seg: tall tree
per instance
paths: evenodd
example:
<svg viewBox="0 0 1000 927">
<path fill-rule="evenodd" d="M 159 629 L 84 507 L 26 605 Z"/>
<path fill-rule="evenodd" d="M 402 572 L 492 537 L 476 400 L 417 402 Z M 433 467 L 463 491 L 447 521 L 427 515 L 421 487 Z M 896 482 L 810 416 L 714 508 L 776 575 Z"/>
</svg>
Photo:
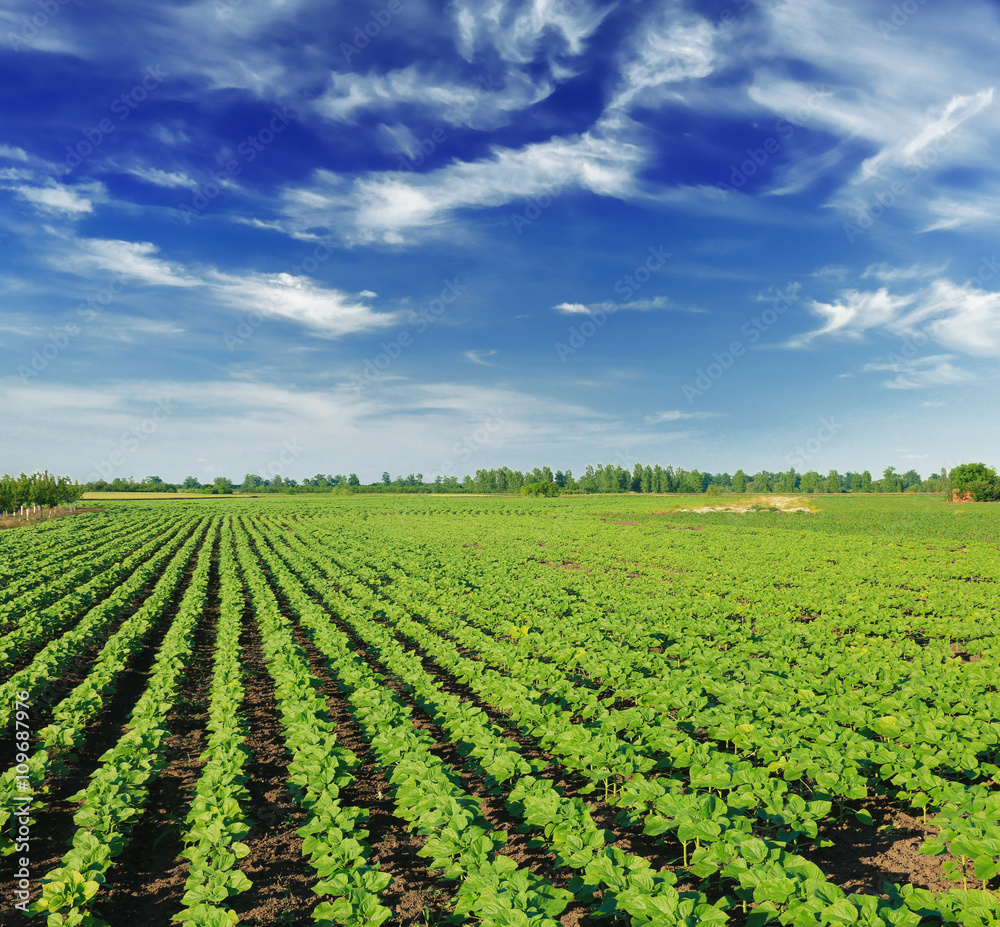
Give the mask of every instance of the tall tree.
<svg viewBox="0 0 1000 927">
<path fill-rule="evenodd" d="M 780 473 L 774 488 L 776 492 L 790 493 L 796 491 L 797 475 L 794 466 L 787 471 Z"/>
<path fill-rule="evenodd" d="M 818 472 L 814 470 L 810 470 L 803 474 L 800 480 L 800 487 L 801 491 L 809 493 L 814 493 L 819 490 L 820 480 L 820 476 Z"/>
</svg>

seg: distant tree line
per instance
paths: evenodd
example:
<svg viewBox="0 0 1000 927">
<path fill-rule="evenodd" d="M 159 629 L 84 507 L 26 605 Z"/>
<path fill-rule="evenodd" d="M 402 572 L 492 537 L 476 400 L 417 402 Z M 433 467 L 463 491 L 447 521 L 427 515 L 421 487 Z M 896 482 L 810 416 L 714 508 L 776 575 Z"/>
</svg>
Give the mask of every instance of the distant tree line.
<svg viewBox="0 0 1000 927">
<path fill-rule="evenodd" d="M 458 485 L 458 491 L 486 493 L 520 492 L 523 487 L 549 482 L 564 491 L 588 493 L 741 493 L 944 492 L 949 487 L 945 470 L 925 480 L 913 469 L 901 474 L 893 467 L 886 468 L 881 479 L 875 480 L 869 471 L 850 471 L 842 474 L 834 469 L 823 475 L 814 470 L 799 473 L 793 468 L 782 472 L 759 471 L 750 475 L 740 468 L 734 474 L 709 472 L 637 463 L 631 468 L 615 464 L 588 466 L 581 477 L 575 478 L 570 470 L 552 472 L 547 466 L 526 473 L 506 468 L 476 471 L 475 476 L 466 476 Z"/>
<path fill-rule="evenodd" d="M 363 484 L 357 474 L 318 474 L 298 480 L 278 475 L 268 478 L 248 473 L 239 484 L 223 476 L 206 485 L 190 475 L 180 484 L 167 483 L 154 475 L 139 481 L 118 478 L 109 482 L 102 480 L 86 484 L 84 490 L 108 492 L 179 491 L 210 494 L 253 493 L 462 493 L 551 494 L 557 492 L 576 493 L 850 493 L 948 492 L 953 486 L 945 469 L 924 479 L 914 468 L 900 474 L 890 465 L 877 480 L 868 470 L 840 473 L 834 469 L 823 475 L 814 469 L 799 473 L 794 468 L 776 472 L 762 470 L 749 474 L 740 468 L 733 474 L 636 464 L 630 468 L 617 464 L 588 465 L 582 476 L 544 466 L 525 471 L 505 467 L 477 470 L 473 476 L 438 476 L 426 483 L 421 472 L 393 478 L 387 470 L 376 483 Z M 991 482 L 1000 489 L 995 472 L 979 463 L 955 468 L 952 472 L 968 482 Z M 981 467 L 966 478 L 961 467 Z M 987 494 L 986 487 L 976 491 Z"/>
<path fill-rule="evenodd" d="M 0 512 L 12 512 L 25 505 L 36 505 L 46 507 L 53 507 L 73 501 L 80 497 L 84 488 L 67 477 L 54 475 L 46 471 L 15 476 L 7 474 L 0 476 Z"/>
<path fill-rule="evenodd" d="M 167 493 L 172 492 L 196 492 L 206 494 L 231 494 L 234 489 L 232 481 L 225 477 L 216 477 L 212 483 L 203 484 L 193 476 L 186 477 L 181 483 L 167 483 L 158 476 L 148 476 L 136 481 L 134 477 L 118 478 L 108 481 L 102 479 L 85 483 L 83 489 L 87 492 L 120 492 L 124 493 L 151 492 Z"/>
</svg>

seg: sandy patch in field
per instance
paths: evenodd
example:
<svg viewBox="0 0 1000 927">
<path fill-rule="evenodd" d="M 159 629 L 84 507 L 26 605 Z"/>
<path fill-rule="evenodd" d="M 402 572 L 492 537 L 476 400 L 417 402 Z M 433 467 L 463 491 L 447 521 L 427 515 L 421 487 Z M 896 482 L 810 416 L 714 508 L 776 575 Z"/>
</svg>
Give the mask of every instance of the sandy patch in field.
<svg viewBox="0 0 1000 927">
<path fill-rule="evenodd" d="M 713 504 L 692 508 L 681 508 L 672 510 L 676 512 L 704 513 L 721 512 L 746 513 L 762 510 L 769 510 L 785 512 L 813 512 L 818 510 L 811 506 L 806 498 L 799 496 L 785 496 L 759 495 L 748 499 L 730 502 L 722 501 Z"/>
</svg>

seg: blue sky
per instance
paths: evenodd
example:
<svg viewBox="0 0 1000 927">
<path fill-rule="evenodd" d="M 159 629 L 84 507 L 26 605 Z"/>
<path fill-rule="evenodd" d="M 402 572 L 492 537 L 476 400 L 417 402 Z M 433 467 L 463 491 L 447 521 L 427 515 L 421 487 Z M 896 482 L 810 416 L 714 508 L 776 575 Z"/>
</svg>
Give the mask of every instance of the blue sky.
<svg viewBox="0 0 1000 927">
<path fill-rule="evenodd" d="M 571 467 L 633 460 L 713 470 L 913 468 L 924 474 L 970 459 L 1000 464 L 998 244 L 1000 100 L 994 90 L 1000 9 L 987 2 L 828 0 L 597 3 L 592 0 L 375 0 L 371 2 L 216 0 L 185 3 L 12 0 L 0 14 L 0 300 L 0 470 L 50 468 L 82 478 L 156 474 L 166 478 L 355 472 L 368 481 L 387 471 L 461 474 L 496 465 Z"/>
</svg>

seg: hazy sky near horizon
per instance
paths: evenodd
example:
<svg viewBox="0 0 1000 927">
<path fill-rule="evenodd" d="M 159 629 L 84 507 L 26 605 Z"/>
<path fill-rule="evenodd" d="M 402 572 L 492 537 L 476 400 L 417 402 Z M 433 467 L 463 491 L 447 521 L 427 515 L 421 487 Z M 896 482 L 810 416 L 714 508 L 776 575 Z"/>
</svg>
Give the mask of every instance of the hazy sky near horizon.
<svg viewBox="0 0 1000 927">
<path fill-rule="evenodd" d="M 998 4 L 804 0 L 691 2 L 563 0 L 369 0 L 358 2 L 207 0 L 183 3 L 12 0 L 0 14 L 0 351 L 0 472 L 47 468 L 79 478 L 282 475 L 464 473 L 491 466 L 573 468 L 596 462 L 655 463 L 714 471 L 896 467 L 926 474 L 968 459 L 1000 464 L 1000 325 Z"/>
</svg>

